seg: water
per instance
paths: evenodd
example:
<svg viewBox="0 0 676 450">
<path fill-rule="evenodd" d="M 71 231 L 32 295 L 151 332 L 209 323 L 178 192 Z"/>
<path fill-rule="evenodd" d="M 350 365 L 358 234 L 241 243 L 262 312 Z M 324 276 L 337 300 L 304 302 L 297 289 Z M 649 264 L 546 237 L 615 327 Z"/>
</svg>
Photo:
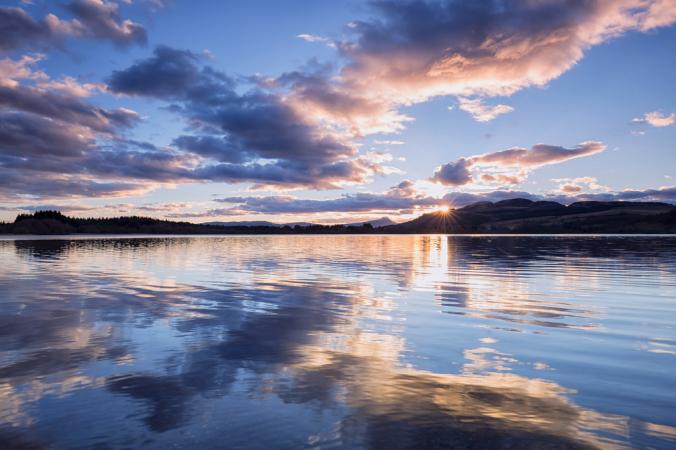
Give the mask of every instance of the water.
<svg viewBox="0 0 676 450">
<path fill-rule="evenodd" d="M 676 448 L 676 237 L 228 236 L 224 237 L 0 240 L 0 448 L 254 448 L 258 449 L 339 448 Z"/>
</svg>

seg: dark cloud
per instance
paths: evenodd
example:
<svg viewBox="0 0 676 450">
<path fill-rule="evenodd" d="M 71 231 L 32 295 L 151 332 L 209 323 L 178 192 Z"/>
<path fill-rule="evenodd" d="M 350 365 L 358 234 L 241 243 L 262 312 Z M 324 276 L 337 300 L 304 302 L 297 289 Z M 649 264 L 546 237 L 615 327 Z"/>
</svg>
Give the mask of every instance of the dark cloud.
<svg viewBox="0 0 676 450">
<path fill-rule="evenodd" d="M 124 140 L 106 133 L 105 142 L 100 141 L 101 135 L 86 126 L 56 120 L 31 113 L 10 110 L 0 112 L 0 197 L 27 196 L 52 198 L 60 196 L 105 197 L 146 191 L 150 186 L 149 182 L 166 182 L 188 178 L 190 175 L 185 167 L 189 166 L 191 158 L 160 149 L 146 143 Z"/>
<path fill-rule="evenodd" d="M 27 85 L 17 81 L 27 76 L 22 77 L 0 86 L 0 196 L 4 198 L 55 198 L 61 196 L 97 197 L 116 196 L 141 193 L 160 183 L 194 180 L 190 170 L 194 165 L 195 156 L 166 149 L 160 149 L 149 143 L 126 139 L 123 134 L 140 120 L 135 112 L 124 108 L 110 109 L 99 107 L 84 100 L 75 93 Z"/>
<path fill-rule="evenodd" d="M 127 46 L 133 44 L 139 44 L 144 45 L 147 41 L 146 31 L 140 24 L 127 20 L 123 20 L 119 17 L 118 10 L 118 4 L 99 0 L 74 0 L 65 6 L 79 21 L 85 28 L 86 34 L 101 39 L 109 40 L 120 46 Z"/>
<path fill-rule="evenodd" d="M 53 174 L 28 171 L 19 171 L 0 167 L 0 199 L 16 201 L 22 198 L 43 198 L 47 199 L 54 198 L 91 197 L 114 197 L 136 195 L 149 191 L 148 185 L 143 183 L 126 181 L 99 181 L 85 177 L 80 177 L 64 174 Z"/>
<path fill-rule="evenodd" d="M 58 46 L 68 37 L 82 37 L 108 40 L 119 46 L 127 46 L 133 44 L 145 44 L 147 39 L 145 29 L 140 24 L 127 20 L 121 19 L 118 13 L 118 5 L 112 2 L 89 0 L 75 0 L 65 5 L 66 9 L 74 16 L 73 20 L 63 20 L 51 13 L 41 19 L 36 20 L 22 8 L 14 7 L 0 7 L 0 51 L 6 52 L 22 48 L 41 48 Z"/>
<path fill-rule="evenodd" d="M 125 94 L 164 98 L 171 98 L 182 99 L 189 95 L 189 92 L 206 81 L 210 84 L 216 80 L 210 80 L 211 72 L 202 72 L 197 66 L 199 55 L 186 50 L 179 50 L 160 45 L 154 51 L 153 56 L 137 62 L 125 70 L 114 71 L 108 82 L 111 91 Z"/>
<path fill-rule="evenodd" d="M 37 115 L 28 113 L 0 111 L 0 156 L 11 156 L 24 159 L 35 157 L 51 156 L 70 157 L 79 157 L 94 146 L 93 138 L 82 135 L 82 130 L 75 127 L 62 124 Z"/>
<path fill-rule="evenodd" d="M 223 164 L 209 165 L 198 168 L 193 172 L 196 179 L 227 182 L 247 181 L 256 183 L 257 187 L 276 186 L 291 188 L 310 186 L 319 189 L 332 189 L 345 182 L 359 182 L 378 169 L 360 160 L 349 160 L 323 165 L 315 165 L 302 162 L 284 161 L 279 161 L 271 163 L 229 164 Z"/>
<path fill-rule="evenodd" d="M 464 157 L 455 162 L 444 164 L 437 169 L 432 177 L 432 181 L 445 185 L 451 185 L 455 186 L 468 184 L 473 180 L 469 169 L 472 165 Z"/>
<path fill-rule="evenodd" d="M 191 52 L 159 46 L 151 57 L 137 62 L 125 70 L 114 72 L 109 80 L 110 91 L 122 94 L 160 98 L 172 102 L 174 109 L 184 115 L 199 134 L 179 136 L 173 143 L 179 149 L 212 160 L 195 169 L 194 178 L 208 180 L 231 182 L 249 181 L 267 185 L 304 186 L 331 188 L 343 182 L 360 182 L 381 170 L 378 164 L 356 156 L 356 148 L 345 136 L 318 124 L 287 100 L 283 95 L 264 91 L 258 88 L 239 94 L 233 79 L 209 67 L 200 67 L 200 56 Z"/>
<path fill-rule="evenodd" d="M 79 98 L 64 92 L 50 91 L 23 85 L 19 85 L 14 87 L 0 86 L 0 106 L 9 109 L 25 111 L 74 126 L 90 127 L 93 131 L 111 133 L 121 127 L 130 127 L 139 121 L 138 114 L 130 110 L 121 108 L 113 110 L 104 109 L 83 101 Z"/>
<path fill-rule="evenodd" d="M 230 141 L 226 138 L 222 136 L 201 136 L 183 135 L 173 140 L 173 145 L 182 150 L 200 155 L 207 158 L 212 158 L 220 162 L 233 163 L 242 163 L 245 159 L 245 155 L 232 148 Z"/>
<path fill-rule="evenodd" d="M 63 37 L 63 33 L 59 31 L 58 26 L 60 22 L 53 16 L 49 16 L 40 21 L 36 21 L 23 9 L 16 7 L 4 7 L 0 9 L 0 51 L 10 51 L 21 47 L 26 46 L 30 43 L 34 46 L 44 45 L 46 43 Z"/>
<path fill-rule="evenodd" d="M 230 161 L 237 152 L 246 159 L 260 158 L 327 162 L 352 154 L 356 151 L 335 138 L 308 124 L 301 114 L 285 104 L 280 96 L 256 90 L 241 95 L 236 92 L 234 83 L 230 78 L 208 67 L 198 68 L 199 59 L 195 53 L 158 46 L 152 57 L 138 62 L 125 70 L 114 72 L 109 81 L 111 91 L 125 94 L 155 97 L 182 102 L 184 113 L 199 126 L 212 130 L 220 130 L 223 134 L 216 136 L 182 136 L 175 141 L 179 145 L 191 145 L 199 152 L 208 147 L 207 153 L 216 159 Z"/>
<path fill-rule="evenodd" d="M 83 170 L 87 173 L 100 176 L 113 176 L 140 180 L 162 182 L 174 182 L 190 180 L 194 177 L 190 167 L 194 164 L 193 158 L 187 155 L 163 149 L 137 149 L 136 143 L 127 141 L 128 142 L 112 142 L 109 148 L 102 148 L 92 154 L 82 162 Z"/>
<path fill-rule="evenodd" d="M 294 213 L 300 214 L 328 212 L 358 212 L 381 211 L 399 211 L 415 208 L 435 206 L 445 204 L 444 200 L 424 195 L 416 191 L 411 181 L 407 180 L 383 193 L 365 193 L 347 194 L 335 199 L 319 200 L 301 199 L 289 196 L 247 197 L 231 197 L 220 199 L 215 201 L 237 205 L 235 209 L 243 213 L 277 214 Z"/>
<path fill-rule="evenodd" d="M 195 104 L 193 109 L 194 117 L 207 124 L 218 127 L 227 135 L 232 147 L 243 153 L 249 153 L 259 158 L 295 161 L 304 161 L 310 164 L 322 164 L 331 163 L 345 157 L 353 156 L 356 152 L 355 148 L 344 142 L 337 137 L 308 123 L 299 113 L 284 103 L 279 96 L 258 92 L 251 92 L 240 96 L 233 96 L 229 100 L 213 107 L 202 104 Z"/>
</svg>

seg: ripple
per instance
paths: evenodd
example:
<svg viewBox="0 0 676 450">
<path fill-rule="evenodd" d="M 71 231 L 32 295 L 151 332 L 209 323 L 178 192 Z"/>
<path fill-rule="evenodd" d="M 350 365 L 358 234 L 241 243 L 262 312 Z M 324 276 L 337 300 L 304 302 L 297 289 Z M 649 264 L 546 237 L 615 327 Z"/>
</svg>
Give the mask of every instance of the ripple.
<svg viewBox="0 0 676 450">
<path fill-rule="evenodd" d="M 219 236 L 214 237 L 0 240 L 0 439 L 9 446 L 69 448 L 185 447 L 324 448 L 670 448 L 674 443 L 676 396 L 672 375 L 676 369 L 676 237 L 419 236 Z"/>
</svg>

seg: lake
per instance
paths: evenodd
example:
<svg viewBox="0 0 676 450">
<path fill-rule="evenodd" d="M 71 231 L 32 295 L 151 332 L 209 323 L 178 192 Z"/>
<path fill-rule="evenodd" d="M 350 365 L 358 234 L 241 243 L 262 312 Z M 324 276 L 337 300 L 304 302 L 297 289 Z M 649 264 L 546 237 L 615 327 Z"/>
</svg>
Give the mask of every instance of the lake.
<svg viewBox="0 0 676 450">
<path fill-rule="evenodd" d="M 380 449 L 458 448 L 463 449 L 676 448 L 676 237 L 394 236 L 268 236 L 95 238 L 0 240 L 0 438 L 1 448 L 243 448 L 266 449 L 333 448 Z"/>
</svg>

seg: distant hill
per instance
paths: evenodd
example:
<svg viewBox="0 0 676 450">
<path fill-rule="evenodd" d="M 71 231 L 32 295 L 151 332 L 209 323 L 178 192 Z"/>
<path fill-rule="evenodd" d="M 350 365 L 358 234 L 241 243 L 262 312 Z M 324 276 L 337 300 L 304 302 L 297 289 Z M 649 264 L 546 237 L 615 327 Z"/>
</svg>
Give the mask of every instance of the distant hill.
<svg viewBox="0 0 676 450">
<path fill-rule="evenodd" d="M 387 217 L 372 222 L 346 225 L 289 224 L 280 225 L 269 222 L 233 222 L 202 224 L 168 221 L 142 217 L 94 218 L 74 218 L 66 216 L 57 211 L 40 211 L 33 214 L 20 214 L 13 223 L 0 223 L 0 234 L 36 234 L 40 235 L 71 234 L 313 234 L 414 233 L 530 233 L 534 234 L 601 233 L 676 233 L 676 206 L 664 203 L 630 202 L 578 202 L 567 206 L 554 202 L 511 199 L 495 203 L 481 202 L 451 211 L 426 214 L 407 222 L 395 224 Z"/>
<path fill-rule="evenodd" d="M 354 223 L 346 224 L 346 226 L 362 226 L 365 224 L 369 224 L 375 228 L 398 224 L 388 217 L 382 217 L 382 218 L 364 222 L 358 222 Z"/>
<path fill-rule="evenodd" d="M 281 227 L 288 226 L 293 227 L 297 226 L 306 227 L 319 224 L 305 222 L 278 223 L 267 221 L 230 221 L 226 222 L 218 221 L 204 222 L 203 225 L 231 227 L 235 226 L 238 227 Z M 365 224 L 369 224 L 375 227 L 379 227 L 391 225 L 398 223 L 387 217 L 383 217 L 375 220 L 343 224 L 346 227 L 355 226 L 359 227 Z"/>
<path fill-rule="evenodd" d="M 479 202 L 447 213 L 441 212 L 426 214 L 408 222 L 384 227 L 383 231 L 393 233 L 565 233 L 676 233 L 676 208 L 672 205 L 664 203 L 624 202 L 579 202 L 566 206 L 555 202 L 533 201 L 526 199 L 511 199 L 495 203 L 489 202 Z"/>
<path fill-rule="evenodd" d="M 206 225 L 228 227 L 281 227 L 288 226 L 293 227 L 297 225 L 300 226 L 309 226 L 314 224 L 307 222 L 281 223 L 282 224 L 265 221 L 230 221 L 226 222 L 216 221 L 211 222 L 206 222 L 201 225 Z"/>
</svg>

